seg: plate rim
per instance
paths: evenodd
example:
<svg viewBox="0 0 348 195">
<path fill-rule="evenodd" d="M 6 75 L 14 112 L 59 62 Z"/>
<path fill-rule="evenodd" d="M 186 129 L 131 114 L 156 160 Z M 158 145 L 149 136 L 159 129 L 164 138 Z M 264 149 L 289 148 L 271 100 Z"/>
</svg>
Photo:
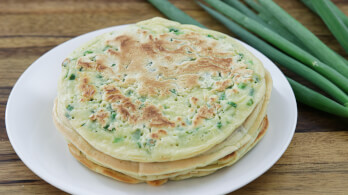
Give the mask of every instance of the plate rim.
<svg viewBox="0 0 348 195">
<path fill-rule="evenodd" d="M 74 194 L 78 194 L 82 192 L 77 190 L 59 182 L 54 178 L 47 174 L 42 173 L 37 169 L 30 165 L 31 164 L 30 160 L 24 158 L 23 153 L 19 150 L 17 145 L 14 139 L 12 132 L 9 127 L 9 113 L 11 113 L 10 109 L 14 105 L 13 100 L 14 93 L 19 84 L 28 73 L 30 69 L 46 55 L 47 55 L 55 50 L 60 47 L 63 47 L 70 42 L 76 41 L 78 39 L 82 37 L 101 32 L 105 31 L 105 33 L 116 28 L 123 28 L 132 24 L 123 24 L 99 29 L 79 35 L 64 42 L 59 44 L 43 54 L 28 66 L 20 76 L 15 83 L 12 88 L 7 100 L 5 112 L 5 126 L 8 137 L 12 147 L 22 162 L 34 173 L 39 177 L 51 185 L 54 186 L 63 191 Z M 258 50 L 246 43 L 234 37 L 232 37 L 245 47 L 250 52 L 255 56 L 255 52 L 259 53 L 261 56 L 270 61 L 272 66 L 280 73 L 281 77 L 285 77 L 287 88 L 291 89 L 290 90 L 291 94 L 290 100 L 291 99 L 294 109 L 293 116 L 294 122 L 291 128 L 291 136 L 287 137 L 286 142 L 280 150 L 280 152 L 273 159 L 271 163 L 269 163 L 262 168 L 262 170 L 255 174 L 246 182 L 235 185 L 229 188 L 224 188 L 227 190 L 220 190 L 219 193 L 225 194 L 236 190 L 242 187 L 247 185 L 262 175 L 272 167 L 281 157 L 285 152 L 289 146 L 294 136 L 298 120 L 298 113 L 297 102 L 293 91 L 283 72 L 268 57 Z M 250 51 L 250 49 L 253 50 L 255 51 Z"/>
</svg>

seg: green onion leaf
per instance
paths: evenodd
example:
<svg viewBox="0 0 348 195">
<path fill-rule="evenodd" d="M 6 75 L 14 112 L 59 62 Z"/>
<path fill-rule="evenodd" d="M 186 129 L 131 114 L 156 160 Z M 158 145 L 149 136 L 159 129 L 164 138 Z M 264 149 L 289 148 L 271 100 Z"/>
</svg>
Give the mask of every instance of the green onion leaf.
<svg viewBox="0 0 348 195">
<path fill-rule="evenodd" d="M 71 74 L 69 78 L 69 80 L 75 80 L 76 77 L 75 74 Z"/>
<path fill-rule="evenodd" d="M 253 99 L 249 99 L 247 103 L 248 107 L 249 106 L 253 105 L 254 102 Z"/>
<path fill-rule="evenodd" d="M 172 93 L 177 95 L 177 93 L 176 89 L 170 89 L 169 91 Z"/>
<path fill-rule="evenodd" d="M 117 137 L 119 138 L 114 138 L 113 143 L 118 143 L 124 140 L 123 139 L 122 137 Z"/>
<path fill-rule="evenodd" d="M 226 96 L 225 92 L 222 92 L 219 98 L 219 100 L 225 100 Z"/>
<path fill-rule="evenodd" d="M 71 111 L 75 108 L 69 104 L 66 109 L 70 111 Z"/>
<path fill-rule="evenodd" d="M 212 35 L 208 34 L 207 37 L 217 40 L 219 39 L 217 38 Z"/>
<path fill-rule="evenodd" d="M 230 101 L 227 103 L 231 106 L 236 108 L 237 106 L 238 105 L 234 102 Z"/>
<path fill-rule="evenodd" d="M 85 55 L 90 54 L 94 52 L 92 51 L 88 50 L 84 52 L 83 55 L 83 56 L 87 56 Z"/>
<path fill-rule="evenodd" d="M 114 120 L 115 119 L 117 114 L 115 113 L 117 112 L 112 111 L 111 114 L 111 119 Z"/>
<path fill-rule="evenodd" d="M 238 86 L 238 88 L 243 89 L 245 89 L 247 85 L 246 83 L 239 83 Z"/>
<path fill-rule="evenodd" d="M 217 124 L 217 127 L 220 129 L 222 126 L 222 124 L 220 120 Z"/>
<path fill-rule="evenodd" d="M 344 104 L 348 102 L 348 96 L 340 89 L 330 81 L 324 77 L 308 67 L 296 60 L 281 52 L 280 51 L 246 30 L 223 15 L 208 7 L 198 2 L 199 5 L 204 9 L 211 15 L 222 23 L 232 32 L 238 36 L 244 41 L 251 45 L 276 62 L 280 65 L 301 76 L 326 92 L 336 99 Z M 334 77 L 338 80 L 336 81 L 342 82 L 341 88 L 344 84 L 348 88 L 347 82 L 345 81 L 345 77 L 339 74 Z M 258 78 L 254 81 L 259 80 Z"/>
<path fill-rule="evenodd" d="M 140 129 L 136 129 L 136 131 L 132 133 L 132 135 L 133 139 L 138 140 L 139 140 L 141 136 L 141 133 Z"/>
<path fill-rule="evenodd" d="M 177 21 L 184 24 L 192 24 L 200 27 L 205 28 L 205 26 L 201 24 L 191 17 L 176 7 L 167 0 L 147 0 L 165 15 L 169 18 L 173 20 Z"/>
</svg>

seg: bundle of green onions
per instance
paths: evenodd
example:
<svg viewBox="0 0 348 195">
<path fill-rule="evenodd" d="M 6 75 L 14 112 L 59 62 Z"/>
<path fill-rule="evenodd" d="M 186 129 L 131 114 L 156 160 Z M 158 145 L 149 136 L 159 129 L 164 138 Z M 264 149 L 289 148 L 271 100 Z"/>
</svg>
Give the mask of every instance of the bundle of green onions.
<svg viewBox="0 0 348 195">
<path fill-rule="evenodd" d="M 313 34 L 288 14 L 271 0 L 260 0 L 256 2 L 253 0 L 245 0 L 248 5 L 258 12 L 258 15 L 238 0 L 203 0 L 208 4 L 215 9 L 215 10 L 197 1 L 198 4 L 211 15 L 244 41 L 251 45 L 282 66 L 301 76 L 315 85 L 324 91 L 337 101 L 334 101 L 312 90 L 289 78 L 288 79 L 298 101 L 315 108 L 339 116 L 348 117 L 348 65 L 347 61 L 332 50 L 323 43 Z M 194 24 L 204 28 L 204 26 L 177 8 L 166 0 L 148 0 L 170 19 L 188 24 Z M 323 8 L 319 6 L 315 5 L 317 1 L 310 1 L 313 9 L 317 13 L 323 18 L 320 13 Z M 253 32 L 265 40 L 272 44 L 272 46 L 251 33 L 249 31 Z M 334 18 L 342 22 L 343 16 L 338 16 Z M 333 24 L 330 19 L 326 23 L 328 26 Z M 330 10 L 334 10 L 332 3 L 325 6 L 331 6 Z"/>
</svg>

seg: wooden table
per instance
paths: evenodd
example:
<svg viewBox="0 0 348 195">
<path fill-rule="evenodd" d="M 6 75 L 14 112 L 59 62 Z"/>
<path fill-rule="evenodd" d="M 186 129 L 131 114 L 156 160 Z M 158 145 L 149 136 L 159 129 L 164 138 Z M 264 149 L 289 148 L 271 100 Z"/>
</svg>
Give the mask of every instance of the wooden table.
<svg viewBox="0 0 348 195">
<path fill-rule="evenodd" d="M 0 0 L 0 7 L 0 194 L 16 194 L 20 193 L 27 194 L 64 194 L 60 190 L 46 183 L 27 168 L 18 157 L 12 148 L 7 136 L 4 119 L 8 96 L 15 82 L 25 69 L 39 57 L 52 48 L 61 43 L 81 34 L 105 27 L 131 23 L 157 16 L 164 16 L 144 0 L 95 0 L 91 1 L 85 0 L 55 0 L 51 1 L 37 0 L 30 1 L 24 0 Z M 266 173 L 245 187 L 231 194 L 348 194 L 348 120 L 330 115 L 299 104 L 299 115 L 296 133 L 288 149 L 279 161 Z M 328 45 L 342 55 L 347 56 L 320 19 L 297 0 L 279 0 L 275 1 L 306 26 Z M 171 0 L 174 4 L 210 28 L 232 35 L 229 31 L 213 19 L 201 9 L 192 1 L 181 0 Z M 334 2 L 348 15 L 348 0 L 335 0 Z M 303 80 L 285 70 L 286 74 L 300 81 Z"/>
</svg>

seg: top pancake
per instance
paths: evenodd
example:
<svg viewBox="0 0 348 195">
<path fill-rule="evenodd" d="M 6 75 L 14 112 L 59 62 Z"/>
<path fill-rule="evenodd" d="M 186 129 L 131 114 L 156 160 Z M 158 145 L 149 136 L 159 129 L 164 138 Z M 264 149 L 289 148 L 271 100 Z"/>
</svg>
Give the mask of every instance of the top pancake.
<svg viewBox="0 0 348 195">
<path fill-rule="evenodd" d="M 208 150 L 225 139 L 238 127 L 244 122 L 265 94 L 265 73 L 261 62 L 257 59 L 234 39 L 224 34 L 190 25 L 184 25 L 161 18 L 154 18 L 133 25 L 129 25 L 120 31 L 111 32 L 97 37 L 73 52 L 62 64 L 63 69 L 58 92 L 58 105 L 74 129 L 89 143 L 98 150 L 113 157 L 118 159 L 142 162 L 160 162 L 177 160 L 192 157 Z"/>
</svg>

